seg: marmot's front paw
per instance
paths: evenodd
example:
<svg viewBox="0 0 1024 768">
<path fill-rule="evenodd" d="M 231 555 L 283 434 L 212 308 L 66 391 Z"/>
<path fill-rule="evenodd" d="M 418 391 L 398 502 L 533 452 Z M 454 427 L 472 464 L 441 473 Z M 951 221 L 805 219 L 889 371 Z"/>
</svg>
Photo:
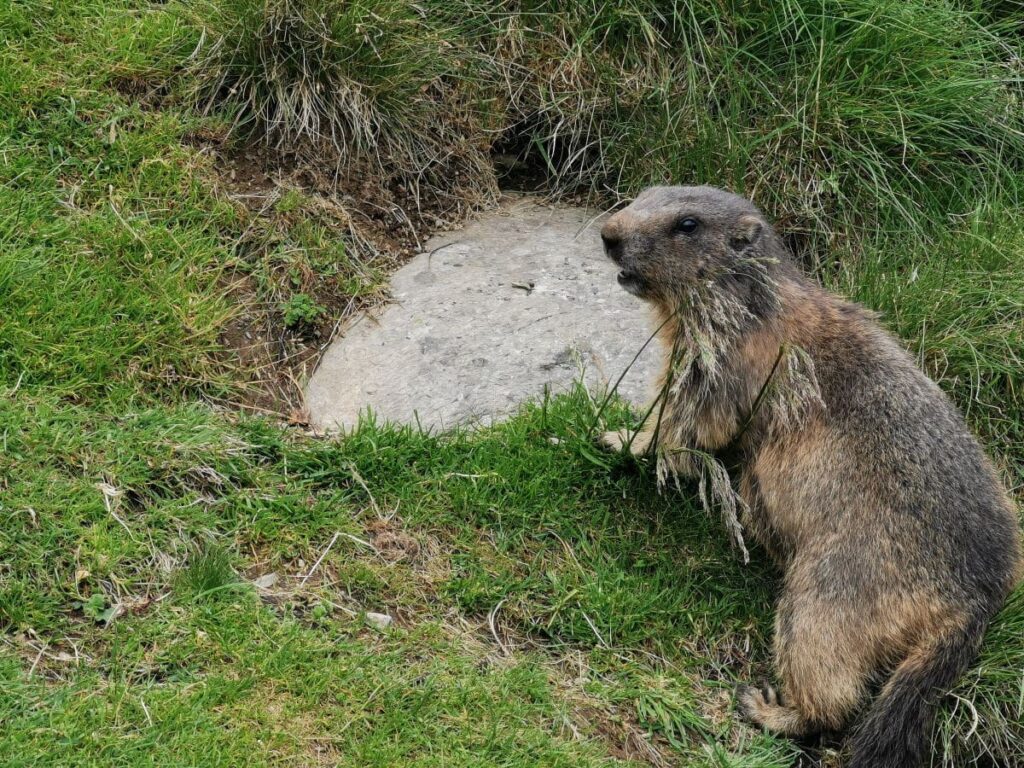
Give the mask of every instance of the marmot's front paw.
<svg viewBox="0 0 1024 768">
<path fill-rule="evenodd" d="M 607 448 L 613 451 L 622 451 L 629 440 L 627 430 L 619 430 L 617 431 L 608 431 L 601 434 L 598 439 L 598 443 L 603 447 Z"/>
<path fill-rule="evenodd" d="M 605 432 L 597 439 L 600 445 L 608 449 L 619 452 L 629 451 L 635 456 L 641 456 L 646 453 L 650 444 L 650 435 L 644 431 L 635 432 L 625 429 Z"/>
</svg>

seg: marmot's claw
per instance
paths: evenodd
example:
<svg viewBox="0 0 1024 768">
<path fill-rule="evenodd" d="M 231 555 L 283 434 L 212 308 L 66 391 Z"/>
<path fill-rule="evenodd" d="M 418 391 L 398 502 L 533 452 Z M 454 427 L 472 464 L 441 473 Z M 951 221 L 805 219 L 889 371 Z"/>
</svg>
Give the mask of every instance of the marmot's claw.
<svg viewBox="0 0 1024 768">
<path fill-rule="evenodd" d="M 756 715 L 757 707 L 763 704 L 763 693 L 752 686 L 744 684 L 736 686 L 735 693 L 735 697 L 736 707 L 740 717 L 748 722 L 756 722 Z"/>
</svg>

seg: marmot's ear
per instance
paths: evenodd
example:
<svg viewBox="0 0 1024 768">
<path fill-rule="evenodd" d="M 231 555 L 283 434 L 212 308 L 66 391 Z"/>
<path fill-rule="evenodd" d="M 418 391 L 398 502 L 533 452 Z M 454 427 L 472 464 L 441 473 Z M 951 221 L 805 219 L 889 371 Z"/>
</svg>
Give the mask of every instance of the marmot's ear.
<svg viewBox="0 0 1024 768">
<path fill-rule="evenodd" d="M 746 250 L 756 243 L 762 235 L 765 225 L 758 216 L 747 214 L 739 218 L 730 239 L 730 246 L 734 251 L 741 252 Z"/>
</svg>

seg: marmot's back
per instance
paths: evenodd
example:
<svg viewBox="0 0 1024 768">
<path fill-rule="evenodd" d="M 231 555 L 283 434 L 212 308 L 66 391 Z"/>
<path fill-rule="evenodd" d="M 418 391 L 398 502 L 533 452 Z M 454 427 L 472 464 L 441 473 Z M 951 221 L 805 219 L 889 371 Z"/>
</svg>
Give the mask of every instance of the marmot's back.
<svg viewBox="0 0 1024 768">
<path fill-rule="evenodd" d="M 820 418 L 844 436 L 844 454 L 849 463 L 833 470 L 846 482 L 845 517 L 876 507 L 872 504 L 859 506 L 857 499 L 878 500 L 882 518 L 861 522 L 878 525 L 877 536 L 889 538 L 905 559 L 903 572 L 924 575 L 937 587 L 959 593 L 964 598 L 1000 603 L 1019 576 L 1019 529 L 1013 508 L 982 448 L 947 395 L 918 368 L 910 354 L 865 311 L 830 296 L 837 322 L 810 345 L 825 408 Z"/>
</svg>

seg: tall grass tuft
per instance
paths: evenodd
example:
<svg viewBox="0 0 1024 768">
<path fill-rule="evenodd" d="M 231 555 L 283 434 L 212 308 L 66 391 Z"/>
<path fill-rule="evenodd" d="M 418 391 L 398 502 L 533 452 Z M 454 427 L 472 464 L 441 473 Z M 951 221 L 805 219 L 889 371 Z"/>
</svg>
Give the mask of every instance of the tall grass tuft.
<svg viewBox="0 0 1024 768">
<path fill-rule="evenodd" d="M 460 76 L 474 67 L 470 50 L 452 43 L 444 28 L 431 23 L 424 7 L 400 0 L 381 2 L 334 0 L 202 0 L 181 7 L 183 15 L 200 33 L 186 65 L 186 92 L 206 111 L 219 104 L 229 108 L 239 132 L 257 134 L 277 148 L 300 153 L 340 170 L 412 185 L 414 194 L 489 196 L 495 191 L 488 156 L 487 113 L 473 109 L 472 100 L 479 94 L 473 78 Z"/>
<path fill-rule="evenodd" d="M 796 247 L 820 256 L 837 240 L 855 243 L 876 230 L 900 231 L 923 243 L 948 214 L 969 211 L 982 199 L 1015 198 L 1024 140 L 1021 40 L 1004 18 L 948 0 L 805 0 L 671 3 L 642 0 L 573 3 L 458 0 L 371 3 L 334 0 L 206 0 L 189 6 L 188 16 L 200 35 L 189 69 L 192 93 L 207 107 L 224 102 L 242 125 L 285 147 L 331 145 L 344 167 L 369 160 L 436 193 L 467 184 L 491 191 L 494 177 L 486 154 L 497 144 L 546 169 L 555 190 L 591 189 L 608 199 L 652 183 L 714 183 L 747 193 L 778 217 Z"/>
<path fill-rule="evenodd" d="M 898 229 L 923 240 L 946 213 L 971 210 L 978 199 L 1016 194 L 1016 174 L 1024 148 L 1019 38 L 1003 37 L 1000 25 L 986 27 L 958 3 L 889 0 L 786 0 L 772 3 L 582 3 L 544 17 L 559 50 L 554 71 L 536 70 L 533 97 L 542 140 L 568 148 L 556 169 L 563 181 L 580 181 L 628 193 L 650 183 L 715 183 L 747 193 L 777 216 L 797 247 L 814 245 L 819 254 L 837 238 L 858 241 L 866 228 Z"/>
<path fill-rule="evenodd" d="M 181 596 L 196 599 L 214 594 L 239 582 L 231 566 L 231 554 L 215 543 L 206 543 L 195 548 L 184 567 L 175 574 L 173 585 L 175 593 Z"/>
</svg>

